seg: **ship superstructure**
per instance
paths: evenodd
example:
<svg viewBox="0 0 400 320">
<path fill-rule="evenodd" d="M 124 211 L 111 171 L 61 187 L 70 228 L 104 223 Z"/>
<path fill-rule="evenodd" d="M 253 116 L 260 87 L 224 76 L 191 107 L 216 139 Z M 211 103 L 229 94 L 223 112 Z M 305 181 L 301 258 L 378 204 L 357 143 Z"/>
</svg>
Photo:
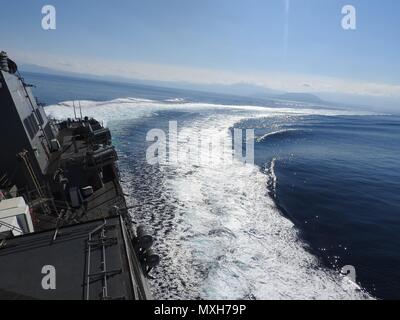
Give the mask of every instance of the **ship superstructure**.
<svg viewBox="0 0 400 320">
<path fill-rule="evenodd" d="M 43 107 L 33 95 L 30 87 L 19 74 L 16 64 L 4 52 L 0 52 L 0 141 L 0 298 L 63 299 L 115 299 L 147 299 L 151 297 L 146 278 L 151 269 L 159 263 L 159 258 L 152 250 L 152 237 L 143 227 L 134 225 L 121 188 L 117 164 L 118 156 L 112 143 L 110 131 L 95 119 L 80 116 L 62 121 L 48 119 Z M 37 281 L 43 277 L 39 266 L 44 263 L 54 266 L 65 287 L 55 290 L 43 289 Z M 31 277 L 26 274 L 35 269 Z M 20 281 L 21 274 L 25 276 L 24 281 Z"/>
</svg>

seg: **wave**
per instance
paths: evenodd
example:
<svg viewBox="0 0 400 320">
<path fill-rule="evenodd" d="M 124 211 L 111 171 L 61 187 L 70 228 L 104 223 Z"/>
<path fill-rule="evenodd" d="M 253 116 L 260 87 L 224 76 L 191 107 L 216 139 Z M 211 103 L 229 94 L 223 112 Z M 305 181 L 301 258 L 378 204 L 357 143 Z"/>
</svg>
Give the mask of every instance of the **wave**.
<svg viewBox="0 0 400 320">
<path fill-rule="evenodd" d="M 165 102 L 174 103 L 184 103 L 185 101 L 185 99 L 181 98 L 174 98 L 170 99 L 166 99 Z"/>
<path fill-rule="evenodd" d="M 174 177 L 166 182 L 179 201 L 177 212 L 186 217 L 181 225 L 180 235 L 187 239 L 185 245 L 192 249 L 185 273 L 191 273 L 190 269 L 193 263 L 201 270 L 198 279 L 205 275 L 203 282 L 198 283 L 200 288 L 199 297 L 209 299 L 361 299 L 368 297 L 355 285 L 334 272 L 321 267 L 318 260 L 309 253 L 304 243 L 302 243 L 293 224 L 280 213 L 272 198 L 266 194 L 266 186 L 269 178 L 255 166 L 235 162 L 229 166 L 219 163 L 194 168 L 190 162 L 176 168 Z M 237 120 L 222 116 L 217 118 L 209 119 L 192 123 L 190 130 L 208 130 L 209 135 L 218 136 L 227 140 L 231 139 L 227 129 Z M 228 149 L 222 149 L 220 153 L 230 152 Z M 219 232 L 219 230 L 229 230 L 229 232 Z M 190 175 L 185 174 L 190 171 Z"/>
<path fill-rule="evenodd" d="M 348 116 L 353 115 L 358 116 L 377 115 L 374 113 L 369 112 L 328 109 L 285 108 L 261 106 L 237 105 L 231 105 L 204 103 L 192 103 L 181 101 L 174 102 L 172 101 L 159 101 L 126 97 L 128 98 L 120 98 L 108 101 L 89 101 L 85 100 L 77 101 L 67 101 L 54 105 L 49 106 L 45 108 L 49 116 L 60 119 L 73 118 L 74 116 L 73 107 L 74 103 L 76 107 L 81 106 L 83 112 L 83 116 L 95 117 L 103 121 L 134 119 L 152 114 L 152 112 L 163 110 L 202 110 L 206 111 L 213 110 L 229 110 L 243 112 L 251 112 L 260 116 L 293 115 L 311 115 L 334 116 Z"/>
<path fill-rule="evenodd" d="M 161 265 L 157 270 L 157 279 L 151 282 L 155 297 L 159 299 L 351 299 L 371 299 L 369 295 L 345 277 L 334 271 L 323 268 L 316 257 L 311 254 L 301 240 L 293 223 L 281 214 L 274 201 L 267 193 L 268 176 L 260 171 L 258 167 L 236 161 L 228 165 L 218 161 L 212 162 L 208 165 L 199 165 L 188 160 L 176 166 L 153 168 L 134 167 L 129 160 L 120 164 L 124 179 L 132 181 L 124 184 L 127 194 L 133 194 L 127 201 L 136 203 L 138 223 L 150 224 L 157 232 L 157 248 L 163 257 Z M 111 128 L 118 134 L 118 121 L 151 116 L 157 117 L 156 112 L 163 110 L 195 111 L 192 121 L 183 123 L 181 129 L 194 136 L 200 131 L 211 137 L 216 137 L 228 143 L 218 145 L 220 156 L 230 152 L 231 128 L 242 119 L 254 117 L 301 115 L 307 111 L 245 106 L 230 106 L 193 103 L 179 103 L 175 105 L 152 101 L 139 101 L 128 98 L 104 102 L 81 102 L 85 114 L 111 124 Z M 71 102 L 45 108 L 52 117 L 64 117 L 71 113 Z M 147 185 L 139 184 L 143 192 L 133 182 L 137 177 L 139 171 Z M 313 114 L 331 115 L 338 111 L 308 110 Z M 142 199 L 134 198 L 139 192 L 144 195 Z M 187 144 L 186 140 L 177 143 Z"/>
<path fill-rule="evenodd" d="M 299 132 L 309 132 L 312 130 L 296 129 L 284 129 L 280 130 L 268 133 L 261 136 L 256 139 L 256 142 L 262 142 L 266 140 L 267 138 L 271 137 L 287 135 L 288 133 Z"/>
<path fill-rule="evenodd" d="M 266 169 L 266 173 L 269 178 L 268 184 L 269 189 L 271 192 L 273 197 L 274 197 L 275 199 L 276 195 L 277 177 L 275 173 L 275 167 L 277 159 L 275 158 L 273 158 L 270 163 L 269 167 L 267 168 Z"/>
</svg>

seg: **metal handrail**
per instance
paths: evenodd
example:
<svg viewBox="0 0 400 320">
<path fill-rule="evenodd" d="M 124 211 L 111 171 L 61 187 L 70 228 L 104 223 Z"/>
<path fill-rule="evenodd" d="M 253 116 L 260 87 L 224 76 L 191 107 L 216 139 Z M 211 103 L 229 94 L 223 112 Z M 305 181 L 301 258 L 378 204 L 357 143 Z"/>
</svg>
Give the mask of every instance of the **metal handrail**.
<svg viewBox="0 0 400 320">
<path fill-rule="evenodd" d="M 23 230 L 17 227 L 0 220 L 0 225 L 3 226 L 4 226 L 12 231 L 16 231 L 20 233 L 20 234 L 24 234 Z"/>
</svg>

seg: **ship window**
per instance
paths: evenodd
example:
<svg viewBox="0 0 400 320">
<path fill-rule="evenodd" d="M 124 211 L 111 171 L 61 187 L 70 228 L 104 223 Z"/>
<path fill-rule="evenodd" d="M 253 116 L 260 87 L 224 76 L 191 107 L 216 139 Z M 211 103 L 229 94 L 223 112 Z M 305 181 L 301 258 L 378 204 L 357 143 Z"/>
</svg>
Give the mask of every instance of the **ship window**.
<svg viewBox="0 0 400 320">
<path fill-rule="evenodd" d="M 43 118 L 39 109 L 34 110 L 36 111 L 37 119 L 39 120 L 39 124 L 42 125 L 44 124 L 44 122 Z"/>
<path fill-rule="evenodd" d="M 29 117 L 28 117 L 23 121 L 24 123 L 24 125 L 31 139 L 33 139 L 34 135 L 33 129 L 29 120 Z"/>
<path fill-rule="evenodd" d="M 33 139 L 39 130 L 39 127 L 36 119 L 33 113 L 31 115 L 27 117 L 24 121 L 24 125 L 29 134 L 30 138 Z"/>
<path fill-rule="evenodd" d="M 34 134 L 35 136 L 39 129 L 39 127 L 37 121 L 33 113 L 32 113 L 29 118 L 33 129 L 34 130 Z"/>
</svg>

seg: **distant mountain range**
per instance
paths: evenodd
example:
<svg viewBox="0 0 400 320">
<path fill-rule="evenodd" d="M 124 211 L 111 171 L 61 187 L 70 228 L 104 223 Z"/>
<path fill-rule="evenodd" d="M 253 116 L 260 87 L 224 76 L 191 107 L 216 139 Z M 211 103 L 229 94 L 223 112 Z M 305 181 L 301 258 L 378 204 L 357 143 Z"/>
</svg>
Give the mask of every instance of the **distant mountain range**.
<svg viewBox="0 0 400 320">
<path fill-rule="evenodd" d="M 281 100 L 294 101 L 300 102 L 315 103 L 319 104 L 324 103 L 326 102 L 321 99 L 321 98 L 313 94 L 309 93 L 284 93 L 286 94 L 277 95 L 276 98 Z"/>
<path fill-rule="evenodd" d="M 95 80 L 112 81 L 135 84 L 149 85 L 161 87 L 166 87 L 178 89 L 194 90 L 199 91 L 216 93 L 261 99 L 274 100 L 280 100 L 316 104 L 330 105 L 329 104 L 316 95 L 311 93 L 302 93 L 284 92 L 270 89 L 260 86 L 247 83 L 223 84 L 200 84 L 185 82 L 179 82 L 157 81 L 132 79 L 114 76 L 99 76 L 61 71 L 49 68 L 31 64 L 23 64 L 18 68 L 23 72 L 41 73 L 45 74 L 88 79 Z"/>
</svg>

